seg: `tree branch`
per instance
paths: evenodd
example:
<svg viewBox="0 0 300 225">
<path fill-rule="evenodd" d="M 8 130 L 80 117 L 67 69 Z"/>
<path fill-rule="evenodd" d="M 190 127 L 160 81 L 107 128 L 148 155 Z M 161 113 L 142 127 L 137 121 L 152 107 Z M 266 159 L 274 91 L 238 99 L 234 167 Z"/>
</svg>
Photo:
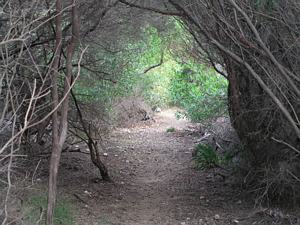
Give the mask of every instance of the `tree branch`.
<svg viewBox="0 0 300 225">
<path fill-rule="evenodd" d="M 178 12 L 166 11 L 156 8 L 143 6 L 139 5 L 134 3 L 128 2 L 125 0 L 117 0 L 120 2 L 130 7 L 132 7 L 136 8 L 150 11 L 164 15 L 171 16 L 182 16 L 182 14 Z"/>
</svg>

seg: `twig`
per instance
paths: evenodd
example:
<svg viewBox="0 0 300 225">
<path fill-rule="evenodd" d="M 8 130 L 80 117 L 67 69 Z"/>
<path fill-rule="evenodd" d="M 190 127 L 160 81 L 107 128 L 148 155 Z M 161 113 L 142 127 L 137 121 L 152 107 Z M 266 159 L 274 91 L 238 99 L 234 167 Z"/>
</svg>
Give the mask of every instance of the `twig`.
<svg viewBox="0 0 300 225">
<path fill-rule="evenodd" d="M 164 60 L 164 52 L 162 51 L 161 55 L 160 62 L 156 64 L 151 66 L 148 68 L 144 70 L 143 74 L 145 74 L 154 69 L 161 66 L 163 64 Z"/>
<path fill-rule="evenodd" d="M 181 16 L 183 15 L 179 12 L 165 11 L 158 8 L 148 7 L 132 3 L 128 2 L 124 0 L 117 0 L 120 2 L 130 7 L 138 8 L 141 9 L 150 11 L 164 15 L 173 16 Z"/>
<path fill-rule="evenodd" d="M 34 183 L 34 178 L 38 168 L 41 162 L 41 159 L 40 159 L 36 167 L 32 176 L 32 186 Z"/>
<path fill-rule="evenodd" d="M 73 194 L 78 200 L 86 205 L 88 205 L 88 203 L 81 198 L 78 194 L 75 193 Z"/>
<path fill-rule="evenodd" d="M 297 149 L 288 143 L 282 140 L 279 140 L 273 137 L 271 139 L 281 144 L 285 145 L 294 151 L 298 154 L 300 154 L 300 150 Z"/>
</svg>

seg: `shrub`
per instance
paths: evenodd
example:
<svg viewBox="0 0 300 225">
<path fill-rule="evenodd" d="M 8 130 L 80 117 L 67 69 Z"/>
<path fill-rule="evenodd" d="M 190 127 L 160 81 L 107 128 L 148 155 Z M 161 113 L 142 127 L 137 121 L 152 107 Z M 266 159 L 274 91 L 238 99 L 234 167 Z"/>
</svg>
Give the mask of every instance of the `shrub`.
<svg viewBox="0 0 300 225">
<path fill-rule="evenodd" d="M 171 133 L 176 131 L 177 130 L 173 127 L 169 128 L 165 131 L 168 133 Z"/>
<path fill-rule="evenodd" d="M 170 89 L 171 97 L 173 104 L 185 110 L 185 113 L 179 113 L 181 117 L 186 117 L 190 118 L 193 122 L 197 122 L 206 120 L 227 114 L 227 99 L 226 95 L 227 91 L 227 83 L 226 79 L 216 74 L 217 73 L 213 70 L 203 65 L 191 63 L 180 69 L 182 70 L 177 71 L 171 81 Z"/>
<path fill-rule="evenodd" d="M 195 160 L 196 168 L 202 169 L 206 169 L 215 167 L 220 164 L 221 160 L 220 158 L 212 147 L 206 144 L 198 144 L 196 147 L 195 152 L 196 150 Z"/>
</svg>

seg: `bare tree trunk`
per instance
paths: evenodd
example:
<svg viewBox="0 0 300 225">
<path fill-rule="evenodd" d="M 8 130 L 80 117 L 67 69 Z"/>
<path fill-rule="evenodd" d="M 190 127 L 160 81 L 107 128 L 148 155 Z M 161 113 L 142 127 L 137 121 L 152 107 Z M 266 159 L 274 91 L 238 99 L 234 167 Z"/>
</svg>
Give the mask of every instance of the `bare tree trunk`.
<svg viewBox="0 0 300 225">
<path fill-rule="evenodd" d="M 61 150 L 59 146 L 59 130 L 58 113 L 56 109 L 52 116 L 52 152 L 50 161 L 49 176 L 48 201 L 47 212 L 46 225 L 53 225 L 53 219 L 54 209 L 56 201 L 56 180 L 58 170 L 58 166 L 60 158 Z M 56 14 L 57 12 L 56 21 L 56 40 L 55 53 L 53 61 L 53 64 L 51 68 L 53 73 L 52 78 L 52 93 L 53 109 L 57 107 L 59 103 L 58 96 L 58 86 L 57 82 L 61 48 L 62 44 L 62 18 L 61 14 L 62 10 L 62 5 L 61 0 L 56 0 Z"/>
<path fill-rule="evenodd" d="M 57 176 L 63 145 L 66 139 L 68 126 L 67 127 L 67 123 L 69 104 L 69 92 L 71 87 L 72 77 L 72 60 L 74 55 L 74 51 L 79 39 L 79 19 L 75 0 L 72 0 L 72 36 L 68 43 L 67 49 L 66 70 L 66 76 L 65 78 L 63 95 L 65 98 L 60 109 L 61 113 L 61 117 L 59 119 L 57 111 L 54 112 L 52 121 L 53 125 L 53 138 L 52 143 L 53 143 L 50 163 L 49 176 L 48 204 L 46 225 L 53 225 L 53 217 L 56 200 L 57 190 Z M 61 42 L 62 38 L 61 27 L 61 15 L 62 7 L 61 0 L 57 0 L 56 3 L 57 12 L 56 23 L 56 56 L 53 67 L 54 70 L 52 96 L 53 94 L 53 107 L 55 108 L 59 105 L 58 96 L 58 88 L 57 81 L 58 75 L 59 57 L 61 49 Z"/>
<path fill-rule="evenodd" d="M 90 151 L 91 159 L 94 165 L 99 169 L 102 179 L 105 181 L 111 182 L 111 180 L 109 176 L 108 171 L 106 167 L 101 160 L 98 147 L 96 142 L 90 137 L 89 136 L 88 146 Z"/>
<path fill-rule="evenodd" d="M 109 182 L 111 181 L 110 177 L 108 173 L 107 167 L 105 165 L 102 161 L 100 157 L 98 146 L 96 141 L 92 138 L 91 133 L 86 125 L 81 111 L 77 100 L 75 94 L 72 92 L 71 92 L 79 118 L 80 123 L 87 138 L 87 140 L 85 141 L 89 148 L 90 152 L 91 159 L 94 165 L 99 169 L 102 179 Z"/>
</svg>

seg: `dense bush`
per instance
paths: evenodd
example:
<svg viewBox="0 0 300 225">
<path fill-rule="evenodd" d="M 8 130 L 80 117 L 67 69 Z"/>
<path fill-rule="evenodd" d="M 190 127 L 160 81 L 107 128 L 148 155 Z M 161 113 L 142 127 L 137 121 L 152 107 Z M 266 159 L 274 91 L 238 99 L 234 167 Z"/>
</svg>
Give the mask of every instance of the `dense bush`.
<svg viewBox="0 0 300 225">
<path fill-rule="evenodd" d="M 80 99 L 85 102 L 93 102 L 103 106 L 103 109 L 108 115 L 114 102 L 118 99 L 124 97 L 143 97 L 147 103 L 152 106 L 165 107 L 170 105 L 174 105 L 185 110 L 181 115 L 189 118 L 193 121 L 200 121 L 226 113 L 226 97 L 227 81 L 222 77 L 216 74 L 213 69 L 196 62 L 191 55 L 184 55 L 183 52 L 187 50 L 183 39 L 192 38 L 186 35 L 186 32 L 178 23 L 171 20 L 174 30 L 160 32 L 154 27 L 148 24 L 144 29 L 144 33 L 141 39 L 137 41 L 132 39 L 123 40 L 121 45 L 123 49 L 117 53 L 109 53 L 95 47 L 95 57 L 103 59 L 101 65 L 95 65 L 102 76 L 99 77 L 96 73 L 90 70 L 84 70 L 81 78 L 76 85 L 75 90 Z M 107 75 L 110 79 L 104 79 Z"/>
<path fill-rule="evenodd" d="M 263 200 L 273 200 L 300 199 L 299 147 L 300 132 L 299 125 L 299 101 L 300 91 L 299 74 L 300 70 L 299 63 L 299 54 L 300 50 L 299 39 L 299 27 L 297 21 L 299 21 L 299 1 L 291 0 L 265 0 L 245 1 L 241 0 L 215 1 L 206 1 L 204 5 L 201 0 L 170 0 L 171 4 L 176 8 L 190 31 L 197 41 L 199 57 L 208 58 L 211 63 L 223 65 L 227 72 L 229 83 L 229 112 L 233 126 L 236 130 L 241 141 L 251 156 L 247 158 L 250 165 L 244 174 L 243 182 Z"/>
<path fill-rule="evenodd" d="M 222 168 L 222 166 L 231 167 L 233 166 L 233 162 L 234 154 L 231 150 L 224 152 L 220 152 L 215 149 L 212 144 L 204 143 L 200 143 L 195 147 L 194 152 L 194 161 L 196 168 L 201 169 L 208 169 L 218 167 Z"/>
<path fill-rule="evenodd" d="M 210 145 L 204 144 L 199 144 L 196 146 L 195 153 L 196 153 L 194 159 L 196 167 L 200 169 L 206 169 L 215 167 L 220 164 L 221 159 L 220 158 L 215 151 Z"/>
<path fill-rule="evenodd" d="M 209 68 L 204 65 L 191 63 L 191 64 L 184 66 L 178 71 L 174 75 L 171 81 L 170 89 L 171 93 L 172 102 L 176 105 L 184 109 L 185 113 L 182 115 L 189 117 L 193 121 L 200 121 L 226 114 L 226 109 L 227 99 L 226 95 L 227 89 L 227 83 L 226 79 L 218 75 L 217 75 L 215 71 Z"/>
<path fill-rule="evenodd" d="M 96 63 L 94 70 L 87 69 L 83 68 L 83 72 L 80 80 L 76 83 L 75 91 L 83 102 L 98 102 L 104 105 L 106 105 L 108 109 L 117 98 L 133 96 L 144 96 L 150 103 L 164 104 L 168 101 L 166 98 L 166 86 L 168 83 L 165 77 L 161 75 L 160 71 L 155 68 L 146 72 L 144 71 L 156 64 L 162 59 L 165 42 L 168 37 L 163 38 L 163 34 L 158 33 L 158 30 L 149 25 L 144 30 L 144 35 L 142 40 L 136 40 L 128 38 L 125 42 L 123 39 L 119 47 L 121 49 L 116 52 L 108 52 L 96 46 L 93 46 L 92 51 L 95 59 L 101 59 L 101 63 Z"/>
</svg>

